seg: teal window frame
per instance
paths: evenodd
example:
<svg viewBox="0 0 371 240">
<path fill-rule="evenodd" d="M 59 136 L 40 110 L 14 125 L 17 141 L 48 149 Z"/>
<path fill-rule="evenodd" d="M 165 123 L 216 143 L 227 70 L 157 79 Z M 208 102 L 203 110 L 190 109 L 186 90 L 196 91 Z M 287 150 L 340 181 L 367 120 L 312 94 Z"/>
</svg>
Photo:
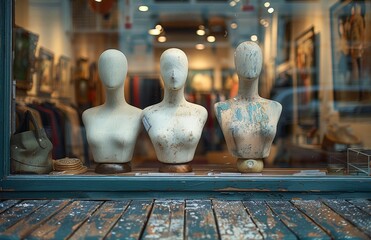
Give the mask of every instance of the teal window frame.
<svg viewBox="0 0 371 240">
<path fill-rule="evenodd" d="M 0 136 L 1 140 L 0 153 L 0 198 L 63 198 L 67 197 L 78 198 L 132 198 L 212 198 L 235 199 L 290 199 L 294 198 L 315 199 L 324 197 L 361 198 L 371 198 L 371 178 L 358 176 L 343 176 L 299 177 L 295 176 L 279 177 L 260 176 L 256 177 L 236 176 L 224 176 L 220 177 L 210 176 L 169 177 L 123 176 L 60 176 L 38 175 L 10 175 L 10 149 L 11 119 L 12 75 L 12 33 L 14 0 L 0 1 L 0 49 L 0 104 L 1 108 L 0 115 Z"/>
</svg>

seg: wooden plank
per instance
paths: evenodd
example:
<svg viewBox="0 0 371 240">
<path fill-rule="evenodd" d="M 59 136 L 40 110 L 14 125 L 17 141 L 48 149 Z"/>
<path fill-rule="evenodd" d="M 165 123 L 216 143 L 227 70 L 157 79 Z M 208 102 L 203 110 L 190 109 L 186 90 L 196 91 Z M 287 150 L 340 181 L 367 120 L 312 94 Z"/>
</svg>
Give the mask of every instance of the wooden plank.
<svg viewBox="0 0 371 240">
<path fill-rule="evenodd" d="M 358 208 L 354 205 L 344 200 L 325 200 L 324 203 L 337 213 L 347 220 L 360 229 L 369 236 L 371 237 L 371 217 L 369 214 Z"/>
<path fill-rule="evenodd" d="M 154 204 L 153 209 L 143 235 L 143 239 L 183 239 L 184 229 L 184 209 L 185 205 L 184 201 L 174 200 L 156 200 Z"/>
<path fill-rule="evenodd" d="M 214 200 L 213 203 L 215 213 L 220 236 L 221 239 L 261 239 L 263 238 L 256 226 L 246 211 L 241 201 L 224 201 Z"/>
<path fill-rule="evenodd" d="M 244 201 L 243 203 L 254 222 L 265 239 L 298 239 L 286 226 L 272 211 L 265 203 L 264 201 Z"/>
<path fill-rule="evenodd" d="M 318 224 L 331 236 L 336 239 L 368 239 L 368 237 L 358 229 L 352 225 L 338 214 L 332 210 L 320 201 L 312 200 L 294 200 L 293 203 L 296 206 L 314 221 Z"/>
<path fill-rule="evenodd" d="M 49 201 L 45 200 L 27 200 L 19 203 L 18 203 L 12 207 L 0 214 L 0 232 L 4 231 L 19 221 L 26 216 L 30 214 L 37 209 Z"/>
<path fill-rule="evenodd" d="M 354 200 L 349 200 L 349 202 L 350 202 L 359 208 L 366 212 L 370 215 L 371 215 L 371 201 L 364 199 L 358 199 Z"/>
<path fill-rule="evenodd" d="M 300 212 L 297 208 L 287 201 L 267 201 L 267 203 L 275 214 L 277 214 L 283 223 L 300 239 L 330 239 L 330 237 L 318 226 L 305 215 Z"/>
<path fill-rule="evenodd" d="M 90 217 L 88 221 L 84 222 L 78 229 L 69 239 L 101 239 L 105 237 L 121 216 L 125 210 L 129 202 L 130 201 L 107 201 Z"/>
<path fill-rule="evenodd" d="M 24 238 L 27 234 L 31 232 L 42 223 L 47 221 L 52 215 L 59 211 L 69 203 L 68 199 L 63 201 L 61 200 L 52 200 L 43 206 L 39 208 L 31 214 L 27 216 L 8 229 L 0 235 L 0 239 L 6 236 L 10 236 L 15 239 L 19 239 Z"/>
<path fill-rule="evenodd" d="M 105 239 L 129 239 L 127 240 L 135 239 L 139 239 L 142 233 L 148 218 L 150 212 L 152 207 L 152 201 L 145 201 L 133 200 L 127 208 L 126 210 L 114 227 L 110 231 Z"/>
<path fill-rule="evenodd" d="M 43 224 L 29 235 L 26 239 L 65 239 L 69 237 L 84 221 L 90 217 L 93 212 L 97 209 L 102 202 L 98 201 L 74 201 L 57 214 L 55 215 L 49 220 Z"/>
<path fill-rule="evenodd" d="M 190 240 L 195 239 L 218 239 L 218 235 L 217 228 L 211 202 L 210 200 L 186 200 L 186 218 L 185 229 L 186 233 L 185 234 L 185 238 Z"/>
<path fill-rule="evenodd" d="M 19 202 L 19 200 L 7 200 L 0 202 L 0 213 L 4 212 L 4 211 L 13 206 Z"/>
</svg>

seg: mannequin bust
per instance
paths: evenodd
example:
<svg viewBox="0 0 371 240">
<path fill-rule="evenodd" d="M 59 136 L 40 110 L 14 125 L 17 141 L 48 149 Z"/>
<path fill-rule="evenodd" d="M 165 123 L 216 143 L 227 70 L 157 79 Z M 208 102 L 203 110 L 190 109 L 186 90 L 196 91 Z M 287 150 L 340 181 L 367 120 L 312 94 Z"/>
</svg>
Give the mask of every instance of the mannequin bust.
<svg viewBox="0 0 371 240">
<path fill-rule="evenodd" d="M 126 58 L 124 54 L 117 50 L 111 49 L 103 52 L 99 59 L 98 65 L 99 75 L 106 93 L 106 98 L 104 104 L 87 110 L 82 115 L 83 122 L 86 128 L 87 139 L 95 161 L 98 165 L 94 171 L 98 173 L 119 173 L 131 171 L 130 163 L 133 153 L 137 137 L 141 127 L 141 110 L 128 104 L 125 100 L 124 95 L 124 81 L 126 77 L 128 67 Z"/>
<path fill-rule="evenodd" d="M 276 133 L 276 128 L 282 109 L 281 103 L 265 99 L 259 96 L 258 91 L 258 81 L 262 66 L 262 53 L 260 48 L 255 42 L 243 42 L 237 47 L 234 57 L 236 70 L 239 80 L 239 84 L 238 95 L 234 98 L 221 102 L 216 103 L 214 107 L 217 119 L 223 132 L 229 152 L 235 157 L 237 157 L 237 169 L 241 172 L 261 172 L 264 166 L 263 159 L 269 156 L 271 145 Z"/>
<path fill-rule="evenodd" d="M 207 112 L 205 108 L 199 105 L 187 102 L 184 96 L 184 87 L 187 76 L 188 68 L 188 62 L 187 57 L 184 52 L 179 49 L 173 48 L 167 50 L 161 55 L 160 62 L 160 69 L 162 78 L 164 82 L 164 99 L 159 103 L 148 107 L 143 110 L 143 116 L 142 120 L 145 127 L 154 146 L 157 157 L 160 162 L 164 163 L 159 172 L 189 172 L 193 170 L 188 163 L 193 159 L 197 145 L 200 139 L 203 128 L 207 118 Z"/>
</svg>

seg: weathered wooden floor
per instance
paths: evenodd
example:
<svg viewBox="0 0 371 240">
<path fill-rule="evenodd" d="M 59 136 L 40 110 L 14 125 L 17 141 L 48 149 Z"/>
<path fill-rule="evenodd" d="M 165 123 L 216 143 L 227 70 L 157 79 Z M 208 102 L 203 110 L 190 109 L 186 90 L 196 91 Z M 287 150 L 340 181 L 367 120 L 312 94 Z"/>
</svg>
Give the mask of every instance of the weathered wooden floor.
<svg viewBox="0 0 371 240">
<path fill-rule="evenodd" d="M 371 239 L 371 201 L 363 199 L 355 200 L 325 200 L 321 201 L 311 200 L 279 201 L 232 201 L 210 200 L 158 200 L 89 201 L 85 200 L 5 200 L 0 202 L 0 239 L 126 239 L 292 239 Z"/>
</svg>

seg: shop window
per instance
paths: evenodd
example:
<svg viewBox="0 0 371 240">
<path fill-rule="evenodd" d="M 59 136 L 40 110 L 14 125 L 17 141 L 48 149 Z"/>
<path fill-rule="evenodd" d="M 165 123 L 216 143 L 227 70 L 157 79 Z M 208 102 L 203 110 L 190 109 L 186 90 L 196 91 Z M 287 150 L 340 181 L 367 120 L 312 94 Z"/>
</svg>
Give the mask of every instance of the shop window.
<svg viewBox="0 0 371 240">
<path fill-rule="evenodd" d="M 204 107 L 208 114 L 192 163 L 193 171 L 187 175 L 205 176 L 216 174 L 239 174 L 236 168 L 236 159 L 228 150 L 225 139 L 214 110 L 215 103 L 236 97 L 238 93 L 238 78 L 235 68 L 233 55 L 237 46 L 244 41 L 253 41 L 261 47 L 263 60 L 259 81 L 259 93 L 261 97 L 279 102 L 283 108 L 269 156 L 264 159 L 265 167 L 261 175 L 370 175 L 371 123 L 371 71 L 370 4 L 366 1 L 236 1 L 125 1 L 121 0 L 83 1 L 14 1 L 13 53 L 13 83 L 16 95 L 12 101 L 11 132 L 14 135 L 25 130 L 26 112 L 33 116 L 38 126 L 44 129 L 47 139 L 53 146 L 48 159 L 42 160 L 41 154 L 25 167 L 13 158 L 7 164 L 12 175 L 27 174 L 100 176 L 93 171 L 97 167 L 82 117 L 83 111 L 104 104 L 107 93 L 100 77 L 98 60 L 102 52 L 108 49 L 117 49 L 126 55 L 128 70 L 125 81 L 124 94 L 127 103 L 141 109 L 161 102 L 164 94 L 164 84 L 160 76 L 160 56 L 168 48 L 180 48 L 188 56 L 188 74 L 184 89 L 186 100 Z M 143 124 L 138 135 L 131 163 L 131 171 L 122 175 L 131 176 L 156 175 L 160 166 L 155 149 Z"/>
</svg>

